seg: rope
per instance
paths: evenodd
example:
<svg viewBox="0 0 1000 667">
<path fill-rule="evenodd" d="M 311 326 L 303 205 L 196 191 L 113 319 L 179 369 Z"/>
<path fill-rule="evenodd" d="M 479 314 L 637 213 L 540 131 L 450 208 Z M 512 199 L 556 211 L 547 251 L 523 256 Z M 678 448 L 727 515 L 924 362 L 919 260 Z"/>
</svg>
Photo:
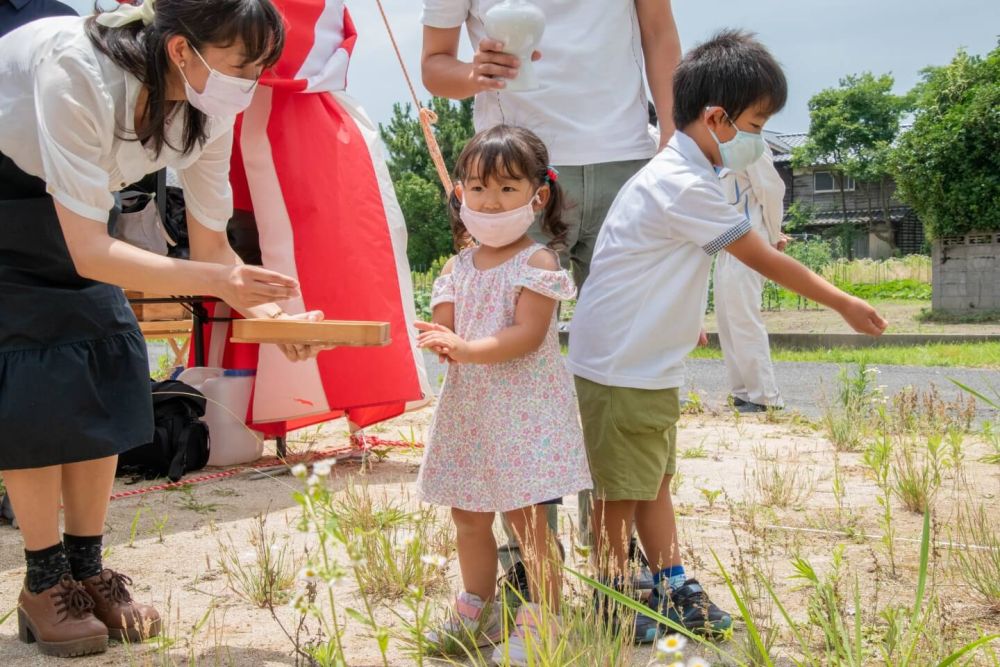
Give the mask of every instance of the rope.
<svg viewBox="0 0 1000 667">
<path fill-rule="evenodd" d="M 438 119 L 437 115 L 431 110 L 424 107 L 419 100 L 416 90 L 412 82 L 381 0 L 376 0 L 377 5 L 408 87 L 415 106 L 428 150 L 446 194 L 450 196 L 453 188 L 451 178 L 440 148 L 433 131 L 432 125 L 436 123 Z"/>
<path fill-rule="evenodd" d="M 272 458 L 218 472 L 201 475 L 196 477 L 118 492 L 111 495 L 110 501 L 192 485 L 233 477 L 244 472 L 262 468 L 266 468 L 281 464 L 290 465 L 302 462 L 306 463 L 317 460 L 329 458 L 359 450 L 366 451 L 377 448 L 403 448 L 410 449 L 423 447 L 422 443 L 399 440 L 385 440 L 358 432 L 352 435 L 348 446 L 291 456 L 282 459 Z"/>
</svg>

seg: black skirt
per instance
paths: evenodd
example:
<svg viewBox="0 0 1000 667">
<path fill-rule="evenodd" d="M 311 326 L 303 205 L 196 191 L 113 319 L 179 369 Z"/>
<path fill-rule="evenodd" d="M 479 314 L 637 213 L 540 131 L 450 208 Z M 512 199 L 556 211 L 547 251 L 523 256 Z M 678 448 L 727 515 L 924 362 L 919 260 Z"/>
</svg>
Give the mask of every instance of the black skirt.
<svg viewBox="0 0 1000 667">
<path fill-rule="evenodd" d="M 51 197 L 46 195 L 44 182 L 21 171 L 10 159 L 0 154 L 0 470 L 33 468 L 84 461 L 115 455 L 153 440 L 153 415 L 145 341 L 121 288 L 79 277 L 70 258 Z"/>
</svg>

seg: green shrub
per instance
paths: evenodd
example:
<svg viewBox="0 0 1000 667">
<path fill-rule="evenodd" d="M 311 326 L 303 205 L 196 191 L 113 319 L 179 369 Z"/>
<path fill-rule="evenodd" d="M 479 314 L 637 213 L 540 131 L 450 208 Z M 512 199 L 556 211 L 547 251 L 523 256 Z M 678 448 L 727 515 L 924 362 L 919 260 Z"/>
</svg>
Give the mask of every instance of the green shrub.
<svg viewBox="0 0 1000 667">
<path fill-rule="evenodd" d="M 948 66 L 927 68 L 923 73 L 924 79 L 915 90 L 917 108 L 912 128 L 902 134 L 893 158 L 893 165 L 900 195 L 911 205 L 924 223 L 926 233 L 932 238 L 963 235 L 972 231 L 1000 231 L 1000 123 L 1000 45 L 984 57 L 970 56 L 961 49 Z"/>
</svg>

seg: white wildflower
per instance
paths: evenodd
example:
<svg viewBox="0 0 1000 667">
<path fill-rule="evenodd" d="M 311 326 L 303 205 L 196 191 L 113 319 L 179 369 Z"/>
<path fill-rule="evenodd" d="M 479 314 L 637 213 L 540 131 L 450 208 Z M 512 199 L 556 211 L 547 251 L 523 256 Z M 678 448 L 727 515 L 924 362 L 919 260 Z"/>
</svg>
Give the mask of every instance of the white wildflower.
<svg viewBox="0 0 1000 667">
<path fill-rule="evenodd" d="M 316 569 L 306 566 L 299 571 L 296 578 L 300 581 L 306 583 L 311 583 L 317 581 L 318 575 Z"/>
<path fill-rule="evenodd" d="M 421 560 L 424 564 L 439 568 L 443 568 L 447 564 L 447 560 L 444 556 L 437 554 L 426 554 L 421 556 Z"/>
<path fill-rule="evenodd" d="M 306 481 L 307 486 L 311 488 L 320 485 L 321 481 L 317 475 L 313 474 L 308 477 Z"/>
<path fill-rule="evenodd" d="M 337 461 L 334 459 L 326 459 L 313 464 L 313 473 L 320 477 L 326 477 L 330 475 L 333 466 Z"/>
<path fill-rule="evenodd" d="M 694 658 L 688 662 L 686 667 L 710 667 L 709 663 L 701 658 Z"/>
<path fill-rule="evenodd" d="M 300 463 L 295 465 L 291 469 L 291 474 L 297 478 L 301 479 L 305 479 L 308 474 L 308 469 L 304 464 Z"/>
<path fill-rule="evenodd" d="M 680 634 L 675 633 L 673 634 L 668 634 L 657 642 L 656 647 L 659 652 L 666 654 L 673 654 L 682 651 L 687 642 L 687 638 Z"/>
</svg>

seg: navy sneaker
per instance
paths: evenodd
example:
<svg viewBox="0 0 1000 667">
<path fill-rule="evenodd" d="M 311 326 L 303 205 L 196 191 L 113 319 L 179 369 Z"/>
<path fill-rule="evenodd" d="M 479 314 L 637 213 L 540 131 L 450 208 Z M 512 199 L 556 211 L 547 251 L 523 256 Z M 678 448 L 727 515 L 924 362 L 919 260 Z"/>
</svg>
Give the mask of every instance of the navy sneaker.
<svg viewBox="0 0 1000 667">
<path fill-rule="evenodd" d="M 710 636 L 722 634 L 732 627 L 732 617 L 714 604 L 696 579 L 688 579 L 683 586 L 670 592 L 664 583 L 654 589 L 650 599 L 650 606 L 655 609 L 659 609 L 663 615 L 691 632 Z"/>
</svg>

